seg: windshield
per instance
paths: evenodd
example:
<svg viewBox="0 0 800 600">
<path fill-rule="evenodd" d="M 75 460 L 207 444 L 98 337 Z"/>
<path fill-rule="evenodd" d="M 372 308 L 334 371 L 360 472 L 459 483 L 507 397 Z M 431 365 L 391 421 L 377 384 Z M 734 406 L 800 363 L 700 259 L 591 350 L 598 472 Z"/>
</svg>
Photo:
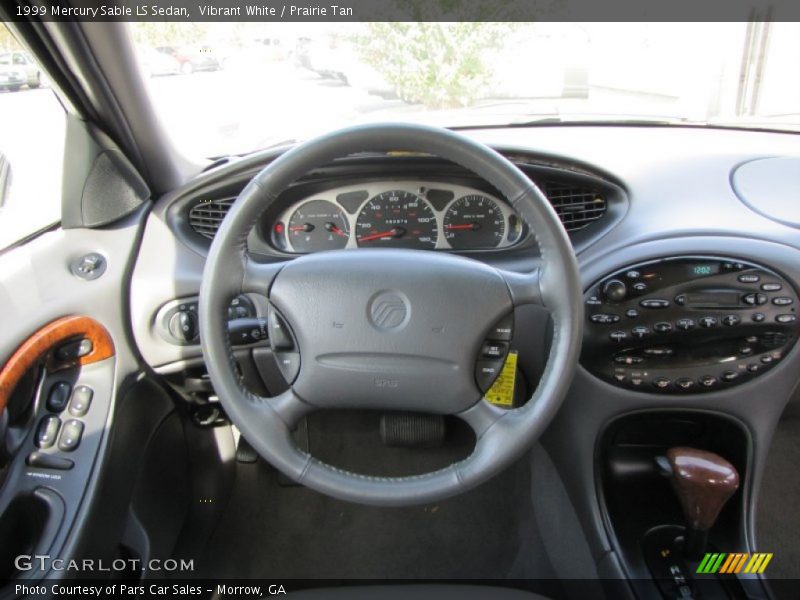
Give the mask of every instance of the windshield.
<svg viewBox="0 0 800 600">
<path fill-rule="evenodd" d="M 136 48 L 156 106 L 167 129 L 186 153 L 208 157 L 243 153 L 352 124 L 392 120 L 420 122 L 449 127 L 495 126 L 558 122 L 648 122 L 766 128 L 800 131 L 800 23 L 213 23 L 137 23 L 131 25 Z"/>
</svg>

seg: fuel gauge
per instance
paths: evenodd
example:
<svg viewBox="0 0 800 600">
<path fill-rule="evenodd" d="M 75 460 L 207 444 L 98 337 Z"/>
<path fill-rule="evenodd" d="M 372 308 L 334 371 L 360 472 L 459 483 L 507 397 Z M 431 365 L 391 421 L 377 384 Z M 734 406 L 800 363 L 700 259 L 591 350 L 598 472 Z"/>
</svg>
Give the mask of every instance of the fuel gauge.
<svg viewBox="0 0 800 600">
<path fill-rule="evenodd" d="M 287 236 L 293 250 L 299 253 L 307 253 L 344 248 L 349 240 L 349 224 L 345 215 L 341 208 L 326 200 L 311 200 L 298 207 L 291 216 L 287 228 Z"/>
</svg>

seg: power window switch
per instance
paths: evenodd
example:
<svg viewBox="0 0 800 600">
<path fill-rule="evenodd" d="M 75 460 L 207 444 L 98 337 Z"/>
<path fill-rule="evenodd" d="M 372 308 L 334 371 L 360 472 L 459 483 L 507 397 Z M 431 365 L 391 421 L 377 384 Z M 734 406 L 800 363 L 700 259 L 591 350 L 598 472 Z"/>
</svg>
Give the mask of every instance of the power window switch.
<svg viewBox="0 0 800 600">
<path fill-rule="evenodd" d="M 80 421 L 76 419 L 68 419 L 62 426 L 58 444 L 58 448 L 63 451 L 68 452 L 74 451 L 80 443 L 84 428 L 84 424 Z"/>
<path fill-rule="evenodd" d="M 69 405 L 69 411 L 73 416 L 80 417 L 85 415 L 89 409 L 93 396 L 93 391 L 91 387 L 84 385 L 79 385 L 74 388 Z"/>
<path fill-rule="evenodd" d="M 59 418 L 53 415 L 49 415 L 42 418 L 37 429 L 35 439 L 35 445 L 39 448 L 49 448 L 55 443 L 61 423 Z"/>
<path fill-rule="evenodd" d="M 71 392 L 71 386 L 68 382 L 62 381 L 54 384 L 50 389 L 47 401 L 47 407 L 50 411 L 58 413 L 62 411 L 66 408 Z"/>
</svg>

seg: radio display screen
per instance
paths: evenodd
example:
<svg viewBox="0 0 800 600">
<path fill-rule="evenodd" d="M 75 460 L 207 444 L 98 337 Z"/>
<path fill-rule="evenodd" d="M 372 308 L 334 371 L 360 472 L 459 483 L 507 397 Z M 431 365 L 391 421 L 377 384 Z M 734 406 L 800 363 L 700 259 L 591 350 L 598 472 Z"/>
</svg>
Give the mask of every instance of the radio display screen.
<svg viewBox="0 0 800 600">
<path fill-rule="evenodd" d="M 687 275 L 691 278 L 695 278 L 709 276 L 718 274 L 720 271 L 720 263 L 692 263 L 687 265 L 689 272 Z"/>
</svg>

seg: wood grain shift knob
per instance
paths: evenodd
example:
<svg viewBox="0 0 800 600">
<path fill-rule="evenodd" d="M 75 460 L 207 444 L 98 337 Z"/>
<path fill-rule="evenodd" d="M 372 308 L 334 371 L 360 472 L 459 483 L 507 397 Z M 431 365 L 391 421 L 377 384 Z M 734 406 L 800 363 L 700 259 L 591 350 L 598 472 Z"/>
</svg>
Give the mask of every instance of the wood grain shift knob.
<svg viewBox="0 0 800 600">
<path fill-rule="evenodd" d="M 686 447 L 676 447 L 668 450 L 666 456 L 671 468 L 671 482 L 680 502 L 689 527 L 696 530 L 707 531 L 714 525 L 722 508 L 739 487 L 739 474 L 733 465 L 714 453 Z"/>
</svg>

